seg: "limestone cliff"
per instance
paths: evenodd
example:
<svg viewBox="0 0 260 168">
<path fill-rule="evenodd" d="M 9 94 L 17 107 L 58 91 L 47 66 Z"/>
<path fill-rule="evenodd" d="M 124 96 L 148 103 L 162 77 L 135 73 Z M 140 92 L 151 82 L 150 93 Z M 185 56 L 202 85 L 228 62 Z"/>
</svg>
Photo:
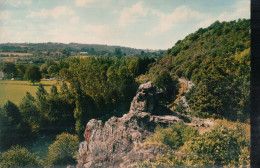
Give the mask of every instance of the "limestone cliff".
<svg viewBox="0 0 260 168">
<path fill-rule="evenodd" d="M 153 133 L 157 125 L 166 125 L 174 123 L 178 121 L 183 122 L 183 117 L 173 112 L 164 106 L 160 104 L 159 98 L 161 91 L 150 82 L 140 85 L 136 95 L 132 101 L 129 113 L 120 118 L 113 117 L 103 124 L 102 121 L 93 119 L 88 122 L 86 131 L 84 136 L 86 140 L 80 144 L 78 164 L 77 167 L 136 167 L 138 163 L 144 160 L 154 160 L 159 154 L 163 152 L 163 147 L 152 145 L 145 146 L 140 144 L 144 142 L 146 138 Z"/>
</svg>

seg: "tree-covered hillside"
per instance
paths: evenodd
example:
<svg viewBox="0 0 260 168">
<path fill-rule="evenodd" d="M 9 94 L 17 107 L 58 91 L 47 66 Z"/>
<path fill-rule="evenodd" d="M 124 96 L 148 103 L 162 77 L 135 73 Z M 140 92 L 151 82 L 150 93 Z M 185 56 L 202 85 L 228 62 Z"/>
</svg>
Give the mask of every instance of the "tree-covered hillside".
<svg viewBox="0 0 260 168">
<path fill-rule="evenodd" d="M 183 77 L 192 81 L 196 85 L 187 96 L 191 108 L 194 114 L 201 117 L 224 117 L 231 120 L 237 120 L 244 121 L 248 119 L 249 113 L 249 103 L 250 55 L 250 20 L 239 20 L 238 21 L 224 22 L 220 23 L 218 20 L 207 28 L 201 28 L 183 39 L 178 41 L 171 49 L 168 49 L 167 54 L 159 60 L 155 66 L 150 69 L 150 77 L 155 76 L 164 71 L 170 72 L 172 76 Z"/>
</svg>

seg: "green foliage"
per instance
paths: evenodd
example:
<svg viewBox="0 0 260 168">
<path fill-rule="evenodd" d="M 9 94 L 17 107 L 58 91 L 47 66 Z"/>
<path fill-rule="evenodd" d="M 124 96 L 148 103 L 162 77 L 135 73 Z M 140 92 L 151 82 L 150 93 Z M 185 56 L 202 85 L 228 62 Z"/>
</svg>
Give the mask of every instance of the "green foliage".
<svg viewBox="0 0 260 168">
<path fill-rule="evenodd" d="M 15 64 L 11 62 L 4 62 L 1 69 L 3 69 L 1 70 L 5 73 L 5 77 L 8 79 L 15 77 L 16 70 L 15 65 Z"/>
<path fill-rule="evenodd" d="M 29 132 L 29 130 L 28 126 L 24 123 L 22 122 L 22 118 L 20 112 L 18 108 L 15 104 L 10 101 L 9 101 L 5 104 L 4 104 L 3 108 L 0 108 L 0 144 L 1 150 L 17 144 L 21 142 Z"/>
<path fill-rule="evenodd" d="M 119 58 L 121 58 L 123 54 L 122 53 L 121 49 L 119 48 L 115 48 L 114 55 Z"/>
<path fill-rule="evenodd" d="M 93 113 L 95 110 L 95 103 L 91 97 L 87 95 L 82 94 L 81 91 L 82 90 L 78 90 L 76 97 L 76 106 L 74 110 L 74 117 L 76 121 L 75 130 L 78 136 L 78 137 L 83 138 L 82 136 L 84 132 L 85 128 L 86 125 L 89 120 L 92 119 L 93 115 Z"/>
<path fill-rule="evenodd" d="M 14 67 L 16 68 L 16 72 L 15 76 L 19 78 L 19 79 L 23 79 L 26 69 L 26 65 L 22 64 L 18 64 Z"/>
<path fill-rule="evenodd" d="M 40 82 L 40 80 L 42 77 L 40 72 L 40 68 L 38 66 L 34 65 L 31 65 L 27 67 L 25 73 L 24 78 L 28 80 L 34 84 L 36 82 Z"/>
<path fill-rule="evenodd" d="M 220 118 L 224 117 L 233 121 L 246 121 L 249 116 L 250 64 L 250 36 L 249 32 L 250 28 L 250 20 L 241 20 L 221 23 L 217 21 L 207 28 L 201 29 L 189 35 L 184 39 L 178 42 L 168 51 L 166 55 L 159 60 L 156 65 L 151 68 L 149 73 L 152 78 L 165 71 L 175 76 L 182 77 L 189 79 L 195 84 L 195 88 L 186 96 L 190 107 L 196 116 L 203 117 L 215 117 Z"/>
<path fill-rule="evenodd" d="M 168 72 L 167 73 L 166 71 L 161 74 L 157 76 L 154 82 L 157 87 L 163 90 L 163 95 L 162 100 L 166 102 L 165 103 L 169 104 L 170 103 L 175 99 L 177 94 L 178 94 L 179 90 L 179 83 L 177 79 L 173 79 Z"/>
<path fill-rule="evenodd" d="M 38 134 L 40 129 L 41 123 L 41 119 L 42 117 L 39 110 L 36 105 L 35 100 L 35 98 L 28 92 L 26 92 L 26 94 L 22 99 L 19 106 L 20 111 L 24 122 L 29 124 L 30 128 L 32 133 L 34 133 Z"/>
<path fill-rule="evenodd" d="M 74 97 L 71 96 L 70 92 L 65 92 L 65 89 L 68 89 L 67 85 L 63 84 L 61 88 L 61 92 L 58 92 L 58 90 L 56 86 L 51 87 L 51 92 L 49 95 L 46 91 L 43 86 L 43 85 L 40 84 L 36 93 L 36 105 L 40 113 L 38 122 L 39 122 L 41 130 L 45 132 L 46 133 L 57 133 L 61 132 L 68 131 L 74 126 L 75 122 L 73 115 L 74 104 Z"/>
<path fill-rule="evenodd" d="M 224 165 L 228 166 L 249 165 L 249 155 L 247 157 L 246 154 L 249 154 L 249 140 L 245 135 L 245 133 L 242 127 L 238 126 L 235 128 L 230 129 L 223 125 L 219 125 L 210 132 L 206 133 L 202 136 L 198 137 L 192 141 L 187 142 L 183 147 L 183 152 L 184 150 L 186 156 L 185 161 L 192 165 L 200 166 L 205 165 L 214 166 L 224 166 Z"/>
<path fill-rule="evenodd" d="M 183 101 L 184 100 L 179 100 L 177 106 L 176 104 L 176 108 L 173 110 L 182 114 L 187 114 L 186 109 L 187 111 L 187 107 L 185 107 L 185 105 Z"/>
<path fill-rule="evenodd" d="M 19 107 L 23 120 L 23 122 L 29 125 L 32 133 L 35 135 L 42 134 L 50 134 L 54 133 L 54 134 L 66 131 L 71 131 L 74 126 L 75 126 L 75 122 L 73 114 L 74 107 L 73 103 L 75 103 L 71 94 L 68 90 L 66 83 L 61 86 L 61 91 L 59 92 L 56 86 L 52 86 L 50 94 L 48 94 L 43 85 L 40 84 L 36 93 L 36 98 L 34 98 L 28 91 L 25 96 L 22 100 Z"/>
<path fill-rule="evenodd" d="M 178 123 L 172 125 L 166 128 L 157 127 L 156 131 L 155 132 L 152 136 L 147 139 L 147 142 L 157 143 L 162 145 L 166 145 L 175 150 L 182 146 L 187 141 L 198 136 L 198 130 L 194 128 L 190 127 L 187 126 L 182 123 L 178 122 Z"/>
<path fill-rule="evenodd" d="M 73 164 L 72 165 L 76 163 L 76 155 L 78 148 L 79 142 L 78 137 L 67 133 L 63 133 L 59 135 L 58 135 L 55 142 L 51 145 L 50 145 L 47 158 L 46 159 L 47 165 L 50 166 L 56 166 L 54 165 L 61 166 L 65 166 L 71 164 Z"/>
<path fill-rule="evenodd" d="M 42 162 L 38 157 L 31 153 L 25 148 L 23 148 L 19 146 L 13 146 L 12 148 L 7 151 L 1 154 L 0 161 L 0 167 L 2 168 L 21 167 L 29 167 L 27 168 L 34 167 L 42 167 Z"/>
<path fill-rule="evenodd" d="M 141 167 L 179 167 L 179 166 L 186 167 L 239 167 L 250 166 L 250 145 L 249 140 L 245 133 L 244 129 L 239 125 L 235 127 L 228 128 L 222 125 L 218 125 L 210 132 L 204 133 L 203 135 L 199 135 L 192 130 L 192 134 L 186 133 L 186 141 L 181 144 L 176 139 L 170 142 L 172 146 L 174 143 L 182 145 L 178 151 L 174 150 L 170 150 L 162 156 L 161 156 L 154 162 L 147 162 L 149 161 L 142 162 Z M 161 128 L 160 132 L 156 131 L 153 137 L 161 142 L 161 143 L 166 144 L 162 140 L 165 136 L 165 132 L 170 132 L 168 127 L 165 130 Z M 171 149 L 177 149 L 176 147 Z"/>
<path fill-rule="evenodd" d="M 108 119 L 113 115 L 120 116 L 129 109 L 130 103 L 135 93 L 138 86 L 137 82 L 135 81 L 135 77 L 144 73 L 149 69 L 149 64 L 155 61 L 147 57 L 139 58 L 141 57 L 133 58 L 112 58 L 102 57 L 100 58 L 90 57 L 83 58 L 73 58 L 65 60 L 62 63 L 68 67 L 60 69 L 60 76 L 71 84 L 69 89 L 67 86 L 61 87 L 61 92 L 65 93 L 65 89 L 70 94 L 67 99 L 74 105 L 74 115 L 77 134 L 81 137 L 87 123 L 91 118 L 98 118 L 104 120 Z M 59 93 L 55 98 L 60 97 Z"/>
</svg>

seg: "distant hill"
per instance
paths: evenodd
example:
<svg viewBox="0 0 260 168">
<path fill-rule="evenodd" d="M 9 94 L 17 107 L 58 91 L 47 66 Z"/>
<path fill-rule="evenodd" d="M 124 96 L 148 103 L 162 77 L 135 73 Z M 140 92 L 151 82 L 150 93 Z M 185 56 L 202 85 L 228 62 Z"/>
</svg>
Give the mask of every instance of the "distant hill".
<svg viewBox="0 0 260 168">
<path fill-rule="evenodd" d="M 18 52 L 25 53 L 23 52 L 42 51 L 57 51 L 62 49 L 66 49 L 72 52 L 85 52 L 89 51 L 90 52 L 94 50 L 94 51 L 99 52 L 103 51 L 114 52 L 116 48 L 120 48 L 123 53 L 130 54 L 141 54 L 142 51 L 147 52 L 163 52 L 166 50 L 155 50 L 139 49 L 127 47 L 119 46 L 113 46 L 94 44 L 87 44 L 71 43 L 67 44 L 61 43 L 53 43 L 50 42 L 46 43 L 6 43 L 0 44 L 0 52 Z"/>
<path fill-rule="evenodd" d="M 165 54 L 167 50 L 159 50 L 137 49 L 128 47 L 116 46 L 101 45 L 95 44 L 84 44 L 72 43 L 68 44 L 60 43 L 52 43 L 8 43 L 0 44 L 0 63 L 9 61 L 18 63 L 22 63 L 26 64 L 33 63 L 41 65 L 47 60 L 52 59 L 50 60 L 58 61 L 67 58 L 71 56 L 94 56 L 101 57 L 99 56 L 106 57 L 132 57 L 139 56 L 143 57 L 145 56 L 149 57 L 158 58 Z"/>
<path fill-rule="evenodd" d="M 231 120 L 246 120 L 249 115 L 249 86 L 250 64 L 250 20 L 240 19 L 238 21 L 222 22 L 217 21 L 207 28 L 201 28 L 194 33 L 190 34 L 183 39 L 178 41 L 172 48 L 167 50 L 167 52 L 150 70 L 150 76 L 154 77 L 163 71 L 167 71 L 173 76 L 179 78 L 183 77 L 192 81 L 197 86 L 187 95 L 191 107 L 195 115 L 202 117 L 221 117 L 223 116 Z"/>
</svg>

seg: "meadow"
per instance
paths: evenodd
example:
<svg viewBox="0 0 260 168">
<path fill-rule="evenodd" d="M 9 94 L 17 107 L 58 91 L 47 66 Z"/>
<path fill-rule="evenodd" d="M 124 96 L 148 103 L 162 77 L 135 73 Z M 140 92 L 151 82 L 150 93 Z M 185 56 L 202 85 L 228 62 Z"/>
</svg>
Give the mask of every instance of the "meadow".
<svg viewBox="0 0 260 168">
<path fill-rule="evenodd" d="M 36 95 L 37 87 L 38 89 L 38 84 L 33 84 L 27 81 L 17 81 L 3 80 L 1 81 L 0 82 L 0 105 L 2 105 L 8 101 L 9 100 L 13 102 L 17 105 L 19 104 L 21 100 L 25 95 L 27 91 L 31 93 L 34 97 Z M 59 85 L 57 82 L 58 81 L 42 81 L 39 83 L 43 84 L 46 91 L 50 92 L 51 86 L 56 84 Z"/>
</svg>

